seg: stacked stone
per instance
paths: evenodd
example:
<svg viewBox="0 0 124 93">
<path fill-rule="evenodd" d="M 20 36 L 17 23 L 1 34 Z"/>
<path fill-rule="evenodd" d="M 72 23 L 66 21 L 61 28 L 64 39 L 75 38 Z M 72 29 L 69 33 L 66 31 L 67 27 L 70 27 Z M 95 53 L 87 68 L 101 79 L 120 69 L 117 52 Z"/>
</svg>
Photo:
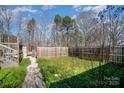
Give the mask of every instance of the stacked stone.
<svg viewBox="0 0 124 93">
<path fill-rule="evenodd" d="M 10 58 L 5 57 L 4 59 L 4 57 L 0 57 L 0 66 L 1 68 L 12 67 L 18 67 L 19 66 L 17 61 L 16 58 L 10 57 L 12 58 L 8 57 Z"/>
</svg>

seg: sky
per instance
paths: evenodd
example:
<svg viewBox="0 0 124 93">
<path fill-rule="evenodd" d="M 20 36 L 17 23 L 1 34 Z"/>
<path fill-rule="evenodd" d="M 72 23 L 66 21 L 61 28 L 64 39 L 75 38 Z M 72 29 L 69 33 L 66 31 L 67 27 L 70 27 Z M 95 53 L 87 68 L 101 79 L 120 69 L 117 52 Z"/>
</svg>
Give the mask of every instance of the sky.
<svg viewBox="0 0 124 93">
<path fill-rule="evenodd" d="M 50 5 L 52 6 L 46 5 L 45 6 L 39 5 L 22 6 L 18 5 L 20 6 L 16 5 L 9 5 L 7 6 L 6 7 L 6 8 L 11 10 L 15 13 L 20 12 L 23 16 L 24 17 L 26 18 L 33 17 L 38 21 L 39 19 L 39 12 L 42 12 L 46 14 L 48 16 L 46 17 L 53 18 L 54 18 L 55 15 L 58 14 L 62 16 L 69 16 L 73 18 L 75 18 L 79 13 L 79 12 L 87 10 L 91 10 L 89 9 L 94 8 L 95 11 L 100 11 L 98 10 L 103 9 L 107 6 L 88 6 L 84 5 L 86 6 L 75 5 L 71 6 L 73 5 L 57 5 L 59 6 Z"/>
<path fill-rule="evenodd" d="M 95 6 L 81 5 L 55 5 L 57 6 L 53 5 L 6 5 L 8 6 L 4 6 L 9 10 L 12 11 L 14 15 L 13 17 L 16 18 L 16 16 L 19 12 L 22 15 L 23 19 L 31 19 L 33 16 L 35 19 L 37 24 L 38 22 L 38 24 L 44 21 L 41 20 L 49 20 L 48 25 L 52 24 L 52 23 L 54 20 L 55 15 L 58 14 L 63 17 L 66 16 L 70 16 L 72 18 L 76 18 L 79 14 L 81 12 L 85 11 L 92 10 L 96 13 L 97 13 L 105 9 L 107 7 L 104 5 L 98 6 L 100 5 Z M 16 27 L 15 25 L 12 29 L 13 33 L 15 29 L 16 31 Z M 44 15 L 46 17 L 41 17 L 40 15 Z"/>
<path fill-rule="evenodd" d="M 6 8 L 11 10 L 15 12 L 15 13 L 17 12 L 21 12 L 19 13 L 23 14 L 24 17 L 27 17 L 32 16 L 36 18 L 36 19 L 40 17 L 38 17 L 38 12 L 43 12 L 47 14 L 49 18 L 50 17 L 54 17 L 54 15 L 58 14 L 62 16 L 66 16 L 75 17 L 77 14 L 78 16 L 78 13 L 82 11 L 89 10 L 92 8 L 94 8 L 94 11 L 100 11 L 98 10 L 103 9 L 107 6 L 88 6 L 84 5 L 86 6 L 75 5 L 71 6 L 73 5 L 60 5 L 56 6 L 52 5 L 51 6 L 47 5 L 43 6 L 41 5 L 37 5 L 23 6 L 14 5 L 16 6 L 12 5 L 8 6 L 10 5 L 6 6 Z"/>
<path fill-rule="evenodd" d="M 60 6 L 56 6 L 52 5 L 50 6 L 44 5 L 46 6 L 38 5 L 29 5 L 25 6 L 21 5 L 7 5 L 6 7 L 7 9 L 12 11 L 14 15 L 14 19 L 19 12 L 22 16 L 24 20 L 25 19 L 29 19 L 33 17 L 35 18 L 36 22 L 36 23 L 40 24 L 38 23 L 42 22 L 43 19 L 44 21 L 44 17 L 39 16 L 41 15 L 45 16 L 45 18 L 47 21 L 48 19 L 50 23 L 48 23 L 48 25 L 52 23 L 54 19 L 54 17 L 57 13 L 58 14 L 62 16 L 66 16 L 75 17 L 78 12 L 74 6 L 63 6 L 65 5 Z M 16 26 L 13 26 L 11 30 L 13 31 L 11 32 L 16 32 L 15 29 L 16 31 Z"/>
<path fill-rule="evenodd" d="M 43 6 L 37 5 L 34 5 L 30 6 L 6 6 L 7 8 L 13 10 L 15 12 L 20 12 L 24 17 L 28 17 L 29 15 L 35 17 L 37 20 L 38 12 L 43 12 L 47 14 L 47 16 L 51 17 L 52 16 L 57 15 L 55 14 L 59 14 L 63 16 L 68 15 L 68 16 L 72 16 L 77 13 L 75 12 L 77 11 L 73 11 L 75 10 L 71 7 L 73 6 Z"/>
</svg>

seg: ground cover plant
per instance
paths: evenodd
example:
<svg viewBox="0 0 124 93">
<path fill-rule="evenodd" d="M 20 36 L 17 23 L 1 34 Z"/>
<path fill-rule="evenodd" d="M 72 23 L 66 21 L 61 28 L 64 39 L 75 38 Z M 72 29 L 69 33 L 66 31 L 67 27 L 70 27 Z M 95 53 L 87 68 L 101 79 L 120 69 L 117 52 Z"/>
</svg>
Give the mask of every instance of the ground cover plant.
<svg viewBox="0 0 124 93">
<path fill-rule="evenodd" d="M 48 88 L 49 87 L 61 87 L 59 88 L 66 87 L 71 87 L 75 88 L 77 87 L 81 88 L 86 87 L 121 87 L 124 83 L 119 83 L 123 81 L 124 80 L 122 80 L 124 76 L 124 68 L 117 65 L 118 64 L 107 63 L 102 65 L 101 68 L 102 71 L 104 75 L 103 79 L 104 78 L 108 79 L 115 78 L 119 78 L 120 80 L 116 82 L 117 84 L 110 84 L 109 80 L 102 81 L 102 86 L 100 86 L 98 85 L 99 75 L 99 62 L 97 61 L 92 61 L 93 63 L 92 65 L 90 60 L 84 60 L 74 57 L 58 57 L 60 58 L 43 59 L 38 59 L 37 61 L 39 64 L 40 69 L 41 67 L 41 73 L 43 74 L 44 80 Z M 117 85 L 119 84 L 120 84 L 121 85 Z M 115 82 L 114 80 L 113 82 Z"/>
<path fill-rule="evenodd" d="M 25 78 L 26 74 L 26 68 L 30 63 L 29 59 L 23 59 L 21 62 L 19 67 L 8 68 L 4 68 L 0 70 L 0 86 L 1 88 L 4 87 L 2 88 L 6 87 L 4 88 L 10 88 L 21 87 L 21 85 L 23 82 Z"/>
</svg>

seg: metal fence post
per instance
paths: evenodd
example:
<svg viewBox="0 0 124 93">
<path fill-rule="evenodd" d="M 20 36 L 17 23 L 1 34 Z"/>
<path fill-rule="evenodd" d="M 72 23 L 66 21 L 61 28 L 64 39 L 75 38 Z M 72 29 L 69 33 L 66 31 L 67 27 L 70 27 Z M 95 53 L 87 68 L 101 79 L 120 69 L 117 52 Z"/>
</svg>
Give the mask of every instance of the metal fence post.
<svg viewBox="0 0 124 93">
<path fill-rule="evenodd" d="M 122 63 L 124 63 L 124 47 L 122 47 Z"/>
</svg>

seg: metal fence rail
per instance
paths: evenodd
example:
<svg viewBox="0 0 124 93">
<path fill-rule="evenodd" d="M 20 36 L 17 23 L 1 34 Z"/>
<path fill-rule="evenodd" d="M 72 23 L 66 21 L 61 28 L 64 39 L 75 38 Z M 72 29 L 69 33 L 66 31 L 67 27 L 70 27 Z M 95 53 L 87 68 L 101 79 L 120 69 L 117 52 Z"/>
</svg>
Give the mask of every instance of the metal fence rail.
<svg viewBox="0 0 124 93">
<path fill-rule="evenodd" d="M 124 46 L 117 46 L 112 48 L 111 47 L 111 51 L 109 61 L 117 63 L 124 63 Z"/>
<path fill-rule="evenodd" d="M 117 46 L 115 47 L 111 47 L 97 48 L 69 48 L 69 56 L 76 56 L 83 59 L 94 60 L 103 60 L 104 62 L 104 60 L 117 63 L 124 63 L 124 47 L 122 46 Z"/>
</svg>

